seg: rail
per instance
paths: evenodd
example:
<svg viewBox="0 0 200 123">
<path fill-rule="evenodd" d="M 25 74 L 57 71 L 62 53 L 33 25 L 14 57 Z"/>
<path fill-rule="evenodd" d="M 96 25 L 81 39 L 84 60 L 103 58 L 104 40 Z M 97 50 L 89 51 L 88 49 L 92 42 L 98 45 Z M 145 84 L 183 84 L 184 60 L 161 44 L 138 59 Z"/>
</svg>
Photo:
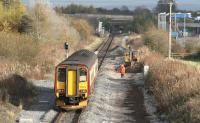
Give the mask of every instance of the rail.
<svg viewBox="0 0 200 123">
<path fill-rule="evenodd" d="M 101 45 L 97 51 L 98 51 L 98 58 L 99 64 L 98 69 L 100 69 L 103 62 L 109 50 L 111 45 L 114 38 L 114 36 L 112 35 L 110 35 L 107 41 L 102 45 Z"/>
<path fill-rule="evenodd" d="M 82 110 L 78 109 L 80 110 L 76 110 L 67 112 L 59 111 L 58 115 L 55 118 L 52 122 L 53 123 L 78 123 L 79 116 L 81 115 Z M 109 50 L 113 40 L 114 36 L 112 35 L 110 35 L 107 40 L 102 43 L 96 50 L 97 52 L 98 50 L 98 54 L 97 54 L 99 62 L 98 68 L 100 69 L 101 66 Z M 66 118 L 72 118 L 71 120 Z"/>
</svg>

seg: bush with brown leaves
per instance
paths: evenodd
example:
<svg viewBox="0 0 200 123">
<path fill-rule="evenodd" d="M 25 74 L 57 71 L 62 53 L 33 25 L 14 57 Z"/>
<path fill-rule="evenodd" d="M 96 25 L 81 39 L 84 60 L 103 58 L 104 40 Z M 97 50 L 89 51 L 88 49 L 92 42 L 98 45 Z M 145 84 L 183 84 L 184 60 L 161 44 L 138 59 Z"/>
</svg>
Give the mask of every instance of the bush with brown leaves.
<svg viewBox="0 0 200 123">
<path fill-rule="evenodd" d="M 191 123 L 196 123 L 200 121 L 199 112 L 200 107 L 198 107 L 199 105 L 199 98 L 197 98 L 200 94 L 199 89 L 200 91 L 200 74 L 199 70 L 194 67 L 177 60 L 172 60 L 166 59 L 160 55 L 156 53 L 151 53 L 143 59 L 144 63 L 150 66 L 150 70 L 146 81 L 146 85 L 153 94 L 155 98 L 156 104 L 159 112 L 166 113 L 170 121 L 171 122 L 180 123 L 178 122 L 186 123 L 190 122 Z M 189 107 L 191 109 L 188 109 L 188 105 Z"/>
</svg>

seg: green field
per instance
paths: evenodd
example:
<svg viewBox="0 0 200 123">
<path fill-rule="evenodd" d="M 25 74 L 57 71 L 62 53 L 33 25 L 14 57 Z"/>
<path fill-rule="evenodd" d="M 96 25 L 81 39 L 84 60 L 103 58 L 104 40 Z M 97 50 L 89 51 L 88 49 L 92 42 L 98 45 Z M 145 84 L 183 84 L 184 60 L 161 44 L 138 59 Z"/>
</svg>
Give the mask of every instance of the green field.
<svg viewBox="0 0 200 123">
<path fill-rule="evenodd" d="M 189 59 L 191 60 L 188 59 L 186 60 L 181 60 L 185 63 L 193 66 L 198 66 L 199 68 L 200 64 L 200 59 Z"/>
</svg>

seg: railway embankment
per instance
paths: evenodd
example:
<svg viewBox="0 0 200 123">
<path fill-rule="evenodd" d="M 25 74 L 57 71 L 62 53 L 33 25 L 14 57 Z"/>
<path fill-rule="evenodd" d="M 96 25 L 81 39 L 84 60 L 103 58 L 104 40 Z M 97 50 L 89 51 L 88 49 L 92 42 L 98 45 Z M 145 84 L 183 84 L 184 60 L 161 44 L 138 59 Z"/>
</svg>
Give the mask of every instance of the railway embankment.
<svg viewBox="0 0 200 123">
<path fill-rule="evenodd" d="M 148 90 L 148 93 L 152 95 L 153 96 L 155 100 L 155 104 L 157 108 L 157 113 L 162 120 L 167 120 L 170 122 L 174 122 L 181 123 L 179 122 L 188 123 L 196 123 L 200 121 L 200 116 L 199 114 L 200 110 L 199 106 L 200 106 L 199 94 L 200 86 L 199 79 L 200 81 L 200 74 L 199 69 L 194 66 L 192 66 L 179 60 L 171 59 L 167 59 L 165 58 L 161 55 L 157 53 L 148 53 L 144 58 L 143 60 L 144 64 L 149 65 L 149 73 L 146 80 L 145 85 L 145 86 Z"/>
</svg>

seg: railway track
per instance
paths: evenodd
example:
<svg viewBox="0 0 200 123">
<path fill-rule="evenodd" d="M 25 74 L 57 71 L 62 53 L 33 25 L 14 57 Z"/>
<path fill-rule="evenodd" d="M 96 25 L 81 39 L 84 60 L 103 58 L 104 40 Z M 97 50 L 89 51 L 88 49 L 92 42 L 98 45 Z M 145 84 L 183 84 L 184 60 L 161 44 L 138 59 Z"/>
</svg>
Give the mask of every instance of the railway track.
<svg viewBox="0 0 200 123">
<path fill-rule="evenodd" d="M 99 63 L 98 68 L 99 70 L 108 52 L 113 40 L 114 36 L 112 35 L 110 35 L 107 41 L 100 46 L 97 51 L 98 51 L 98 57 Z"/>
<path fill-rule="evenodd" d="M 80 115 L 82 111 L 81 109 L 77 110 L 65 111 L 60 111 L 58 115 L 54 121 L 51 122 L 53 123 L 77 123 Z"/>
<path fill-rule="evenodd" d="M 78 109 L 80 110 L 63 111 L 59 111 L 58 115 L 56 117 L 52 122 L 53 123 L 78 123 L 79 116 L 81 115 L 82 109 Z M 110 35 L 108 39 L 97 48 L 96 51 L 98 51 L 98 56 L 97 54 L 99 62 L 98 63 L 99 65 L 98 66 L 99 70 L 108 52 L 113 40 L 114 36 L 112 35 Z"/>
</svg>

